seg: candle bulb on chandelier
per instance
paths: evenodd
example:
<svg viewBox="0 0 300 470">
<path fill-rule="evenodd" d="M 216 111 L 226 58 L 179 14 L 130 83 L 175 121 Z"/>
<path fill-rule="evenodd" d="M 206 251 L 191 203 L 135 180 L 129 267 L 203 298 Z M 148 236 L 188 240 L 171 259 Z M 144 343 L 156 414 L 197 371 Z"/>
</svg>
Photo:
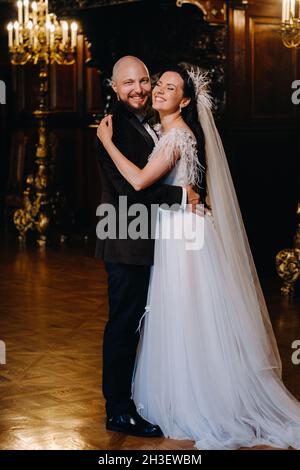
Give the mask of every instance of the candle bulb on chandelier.
<svg viewBox="0 0 300 470">
<path fill-rule="evenodd" d="M 68 36 L 68 23 L 66 21 L 62 21 L 61 23 L 62 27 L 62 45 L 65 46 L 67 42 Z"/>
<path fill-rule="evenodd" d="M 286 22 L 290 22 L 291 4 L 291 0 L 283 0 L 284 17 L 283 21 Z"/>
<path fill-rule="evenodd" d="M 9 48 L 12 48 L 13 46 L 13 25 L 10 21 L 10 24 L 9 22 L 7 26 L 8 34 L 8 44 Z"/>
<path fill-rule="evenodd" d="M 76 22 L 72 22 L 71 27 L 71 47 L 74 48 L 76 47 L 77 39 L 77 32 L 78 26 Z"/>
<path fill-rule="evenodd" d="M 18 12 L 18 21 L 21 26 L 23 22 L 23 4 L 21 0 L 20 0 L 17 2 Z"/>
<path fill-rule="evenodd" d="M 35 26 L 37 22 L 37 4 L 34 0 L 31 5 L 32 9 L 32 15 L 33 25 Z"/>
<path fill-rule="evenodd" d="M 282 0 L 282 22 L 283 24 L 286 20 L 286 14 L 287 0 Z"/>
<path fill-rule="evenodd" d="M 50 48 L 53 48 L 54 44 L 55 34 L 54 36 L 55 31 L 55 27 L 52 23 L 50 26 Z"/>
<path fill-rule="evenodd" d="M 51 24 L 48 20 L 45 25 L 45 29 L 46 43 L 48 47 L 50 43 L 50 32 Z"/>
<path fill-rule="evenodd" d="M 33 39 L 33 48 L 36 49 L 37 49 L 38 43 L 38 35 L 39 29 L 38 25 L 36 25 L 34 26 Z"/>
<path fill-rule="evenodd" d="M 25 27 L 28 23 L 29 19 L 29 0 L 24 0 L 24 21 Z"/>
<path fill-rule="evenodd" d="M 16 20 L 14 24 L 15 38 L 15 46 L 19 46 L 19 24 Z"/>
<path fill-rule="evenodd" d="M 295 18 L 295 0 L 290 0 L 290 14 L 293 19 Z"/>
<path fill-rule="evenodd" d="M 32 44 L 32 34 L 33 24 L 31 20 L 30 20 L 27 25 L 29 33 L 29 45 L 31 48 Z"/>
</svg>

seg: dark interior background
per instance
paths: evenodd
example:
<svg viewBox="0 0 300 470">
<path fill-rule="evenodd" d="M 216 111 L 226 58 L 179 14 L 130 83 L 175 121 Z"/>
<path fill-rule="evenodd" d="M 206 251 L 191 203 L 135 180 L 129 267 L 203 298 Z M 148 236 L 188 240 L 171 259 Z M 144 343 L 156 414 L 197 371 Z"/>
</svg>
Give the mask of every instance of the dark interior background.
<svg viewBox="0 0 300 470">
<path fill-rule="evenodd" d="M 95 238 L 95 213 L 100 197 L 99 179 L 95 162 L 95 126 L 109 100 L 110 90 L 107 84 L 113 63 L 122 55 L 131 54 L 139 56 L 154 73 L 167 63 L 188 62 L 209 70 L 212 80 L 212 91 L 216 101 L 216 117 L 226 150 L 250 242 L 258 268 L 265 273 L 275 273 L 274 255 L 282 248 L 292 246 L 292 238 L 296 229 L 296 208 L 300 193 L 300 174 L 299 165 L 300 145 L 299 106 L 292 105 L 291 98 L 293 80 L 300 79 L 299 51 L 286 49 L 282 44 L 280 35 L 281 3 L 270 0 L 253 0 L 245 3 L 241 0 L 223 2 L 218 0 L 201 2 L 210 8 L 215 7 L 217 13 L 205 22 L 202 11 L 194 5 L 176 6 L 176 0 L 121 0 L 49 1 L 51 9 L 61 18 L 75 18 L 81 22 L 77 62 L 72 66 L 50 66 L 51 154 L 55 164 L 55 185 L 64 193 L 67 203 L 68 233 L 86 235 Z M 13 210 L 20 205 L 26 176 L 32 169 L 36 139 L 36 130 L 32 112 L 37 105 L 38 83 L 36 66 L 11 66 L 8 57 L 6 23 L 16 17 L 15 2 L 1 1 L 0 6 L 0 79 L 5 81 L 7 88 L 7 104 L 0 107 L 0 219 L 2 230 L 16 238 L 16 233 L 12 221 Z M 224 2 L 226 15 L 221 13 Z"/>
</svg>

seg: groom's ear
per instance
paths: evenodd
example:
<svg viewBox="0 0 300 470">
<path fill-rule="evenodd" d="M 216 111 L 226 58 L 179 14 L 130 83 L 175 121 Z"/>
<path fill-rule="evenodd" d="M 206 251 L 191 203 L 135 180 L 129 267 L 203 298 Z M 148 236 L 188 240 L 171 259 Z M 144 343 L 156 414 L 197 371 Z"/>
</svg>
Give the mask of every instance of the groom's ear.
<svg viewBox="0 0 300 470">
<path fill-rule="evenodd" d="M 181 101 L 180 107 L 182 108 L 186 107 L 190 104 L 191 100 L 190 98 L 183 98 Z"/>
<path fill-rule="evenodd" d="M 114 81 L 112 81 L 112 85 L 111 83 L 112 88 L 117 95 L 117 89 L 116 85 Z"/>
</svg>

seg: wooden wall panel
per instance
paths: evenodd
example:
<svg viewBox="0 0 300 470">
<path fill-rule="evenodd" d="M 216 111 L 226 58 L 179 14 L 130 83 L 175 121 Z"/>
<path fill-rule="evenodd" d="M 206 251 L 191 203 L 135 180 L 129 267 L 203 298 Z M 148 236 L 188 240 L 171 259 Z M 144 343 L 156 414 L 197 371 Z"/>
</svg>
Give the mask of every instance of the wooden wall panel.
<svg viewBox="0 0 300 470">
<path fill-rule="evenodd" d="M 281 19 L 281 2 L 270 0 L 250 0 L 244 4 L 239 0 L 230 2 L 230 9 L 228 19 L 229 30 L 228 55 L 228 85 L 227 118 L 223 123 L 223 134 L 238 196 L 254 256 L 259 268 L 275 272 L 275 254 L 285 246 L 291 246 L 296 227 L 296 208 L 300 195 L 300 166 L 299 161 L 300 135 L 299 130 L 300 106 L 294 106 L 291 102 L 291 87 L 293 80 L 300 77 L 299 60 L 299 51 L 289 50 L 283 46 L 280 33 Z"/>
<path fill-rule="evenodd" d="M 300 75 L 299 62 L 299 52 L 284 47 L 281 40 L 280 30 L 281 24 L 281 9 L 279 3 L 268 0 L 248 2 L 248 6 L 232 2 L 232 6 L 229 16 L 229 47 L 228 54 L 230 58 L 228 72 L 228 107 L 232 120 L 246 125 L 258 123 L 268 125 L 272 122 L 294 122 L 296 118 L 300 116 L 299 110 L 291 102 L 291 83 Z"/>
<path fill-rule="evenodd" d="M 228 57 L 228 66 L 227 71 L 228 75 L 227 82 L 227 112 L 228 118 L 232 121 L 239 121 L 245 118 L 249 107 L 247 89 L 246 53 L 246 15 L 244 9 L 231 9 L 229 12 L 229 26 Z"/>
<path fill-rule="evenodd" d="M 94 67 L 88 67 L 86 70 L 86 112 L 90 114 L 97 113 L 102 109 L 103 103 L 102 104 L 101 87 L 101 75 L 99 71 Z"/>
<path fill-rule="evenodd" d="M 54 112 L 65 113 L 67 112 L 76 113 L 77 109 L 77 69 L 76 64 L 70 65 L 59 65 L 53 64 L 50 69 L 50 81 L 49 85 L 50 91 L 50 110 Z"/>
<path fill-rule="evenodd" d="M 39 83 L 38 79 L 39 67 L 36 65 L 28 64 L 25 66 L 12 66 L 13 80 L 13 88 L 15 105 L 15 109 L 16 113 L 31 113 L 38 107 Z"/>
<path fill-rule="evenodd" d="M 279 32 L 281 23 L 279 18 L 265 17 L 257 17 L 253 16 L 248 18 L 249 24 L 249 34 L 250 52 L 249 57 L 251 61 L 251 119 L 269 118 L 270 119 L 285 119 L 294 117 L 295 108 L 291 101 L 291 97 L 289 93 L 292 81 L 296 79 L 296 56 L 295 51 L 288 50 L 282 43 Z"/>
</svg>

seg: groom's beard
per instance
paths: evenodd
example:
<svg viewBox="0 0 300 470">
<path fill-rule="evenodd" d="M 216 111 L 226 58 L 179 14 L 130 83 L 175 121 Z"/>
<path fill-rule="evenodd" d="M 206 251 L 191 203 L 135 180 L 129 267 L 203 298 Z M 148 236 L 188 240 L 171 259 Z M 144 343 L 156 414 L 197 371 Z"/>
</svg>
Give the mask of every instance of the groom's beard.
<svg viewBox="0 0 300 470">
<path fill-rule="evenodd" d="M 140 107 L 137 107 L 131 106 L 129 99 L 129 97 L 128 96 L 128 101 L 121 101 L 126 108 L 132 113 L 137 114 L 137 113 L 140 114 L 145 115 L 150 106 L 151 108 L 151 104 L 149 105 L 150 100 L 151 98 L 151 94 L 142 94 L 144 93 L 137 95 L 131 95 L 130 98 L 138 97 L 142 99 L 142 100 L 146 98 L 146 101 L 144 105 Z"/>
<path fill-rule="evenodd" d="M 123 102 L 127 109 L 134 114 L 139 114 L 143 116 L 145 121 L 149 122 L 153 122 L 153 124 L 159 122 L 159 116 L 157 112 L 153 109 L 152 104 L 152 94 L 149 94 L 147 100 L 145 104 L 142 108 L 139 109 L 133 108 L 127 104 L 128 103 Z"/>
<path fill-rule="evenodd" d="M 140 109 L 134 108 L 126 101 L 119 99 L 118 101 L 117 95 L 114 95 L 111 101 L 111 103 L 109 107 L 109 113 L 114 114 L 118 107 L 120 105 L 124 106 L 130 113 L 135 114 L 141 114 L 144 116 L 152 115 L 153 113 L 152 104 L 151 93 L 148 95 L 142 95 L 145 96 L 143 97 L 148 96 L 148 98 L 144 106 L 143 105 Z"/>
<path fill-rule="evenodd" d="M 122 100 L 118 100 L 116 95 L 115 94 L 113 98 L 109 109 L 109 113 L 114 114 L 120 105 L 124 106 L 128 111 L 134 114 L 140 113 L 144 116 L 146 121 L 151 123 L 152 124 L 159 122 L 159 116 L 157 112 L 152 108 L 152 97 L 151 93 L 150 93 L 147 100 L 145 105 L 139 110 L 130 106 L 129 106 L 127 102 Z"/>
</svg>

